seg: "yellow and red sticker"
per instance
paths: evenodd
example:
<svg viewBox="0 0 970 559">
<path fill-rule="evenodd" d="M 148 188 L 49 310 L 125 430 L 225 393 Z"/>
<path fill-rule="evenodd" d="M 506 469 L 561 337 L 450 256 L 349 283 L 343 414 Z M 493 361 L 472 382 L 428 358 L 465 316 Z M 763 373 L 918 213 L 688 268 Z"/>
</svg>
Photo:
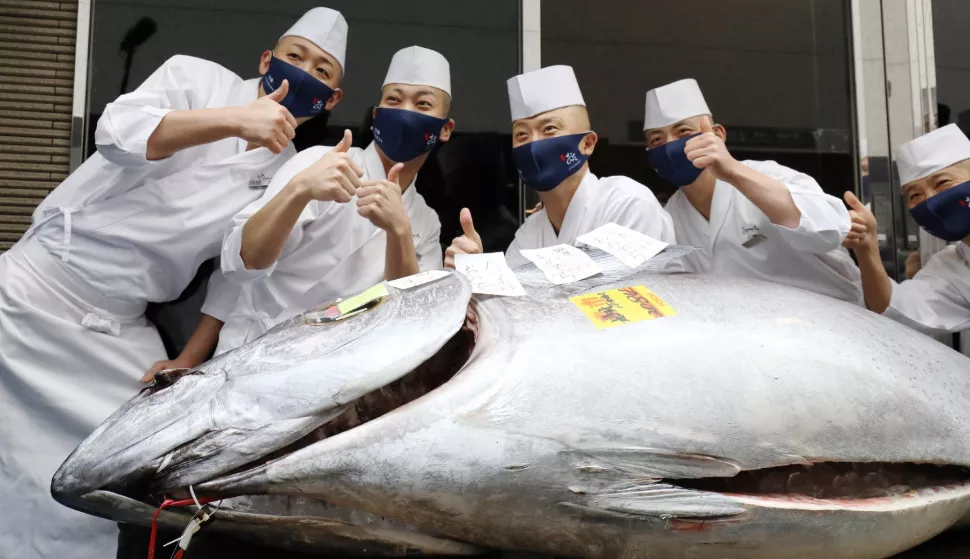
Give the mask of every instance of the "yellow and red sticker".
<svg viewBox="0 0 970 559">
<path fill-rule="evenodd" d="M 602 329 L 664 317 L 676 316 L 676 312 L 659 297 L 644 286 L 631 286 L 606 291 L 575 296 L 570 299 L 587 317 L 598 329 Z"/>
</svg>

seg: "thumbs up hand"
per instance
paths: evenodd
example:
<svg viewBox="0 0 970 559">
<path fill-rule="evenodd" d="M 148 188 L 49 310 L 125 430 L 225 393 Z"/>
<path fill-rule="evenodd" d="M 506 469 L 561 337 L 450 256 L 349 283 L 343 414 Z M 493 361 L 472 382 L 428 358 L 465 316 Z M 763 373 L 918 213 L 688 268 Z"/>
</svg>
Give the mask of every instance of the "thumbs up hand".
<svg viewBox="0 0 970 559">
<path fill-rule="evenodd" d="M 873 251 L 878 254 L 879 249 L 877 220 L 871 211 L 851 192 L 846 192 L 844 196 L 846 203 L 850 206 L 851 229 L 842 243 L 844 247 L 857 251 Z"/>
<path fill-rule="evenodd" d="M 483 252 L 483 246 L 481 238 L 477 231 L 475 230 L 470 210 L 463 208 L 460 214 L 460 221 L 463 232 L 463 235 L 454 239 L 451 245 L 446 250 L 444 263 L 445 267 L 455 269 L 454 258 L 456 254 L 477 254 Z"/>
<path fill-rule="evenodd" d="M 348 152 L 352 142 L 352 135 L 350 130 L 345 130 L 344 137 L 337 145 L 318 160 L 295 176 L 293 182 L 299 185 L 309 199 L 342 203 L 350 202 L 361 185 L 361 178 L 364 173 L 360 165 L 349 156 Z"/>
<path fill-rule="evenodd" d="M 402 190 L 400 183 L 400 174 L 403 164 L 398 162 L 390 170 L 386 179 L 370 180 L 362 181 L 361 186 L 357 192 L 358 199 L 357 203 L 359 215 L 369 220 L 377 227 L 391 235 L 400 237 L 406 235 L 410 236 L 410 221 L 403 203 Z"/>
<path fill-rule="evenodd" d="M 239 129 L 238 137 L 248 141 L 251 145 L 267 148 L 274 153 L 281 153 L 288 145 L 290 140 L 294 138 L 297 121 L 287 109 L 280 104 L 287 94 L 289 87 L 288 81 L 284 80 L 278 89 L 241 108 L 237 120 Z"/>
</svg>

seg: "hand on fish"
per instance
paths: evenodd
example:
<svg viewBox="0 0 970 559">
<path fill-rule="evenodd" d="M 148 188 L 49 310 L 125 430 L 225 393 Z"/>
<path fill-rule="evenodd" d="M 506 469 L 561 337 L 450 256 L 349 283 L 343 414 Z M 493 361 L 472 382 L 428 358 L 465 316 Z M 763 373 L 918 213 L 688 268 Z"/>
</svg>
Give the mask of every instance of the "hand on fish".
<svg viewBox="0 0 970 559">
<path fill-rule="evenodd" d="M 274 91 L 245 106 L 238 109 L 236 120 L 239 124 L 238 137 L 248 141 L 252 146 L 265 147 L 274 153 L 279 154 L 289 145 L 289 141 L 294 138 L 297 121 L 288 110 L 279 103 L 287 96 L 289 86 L 288 81 L 284 80 L 280 87 Z"/>
<path fill-rule="evenodd" d="M 462 208 L 460 215 L 460 221 L 463 232 L 463 235 L 454 239 L 452 243 L 445 252 L 444 267 L 455 269 L 454 258 L 455 254 L 478 254 L 483 252 L 483 246 L 481 238 L 475 229 L 470 211 L 466 208 Z"/>
<path fill-rule="evenodd" d="M 297 174 L 294 180 L 310 199 L 322 201 L 332 201 L 340 203 L 350 202 L 360 186 L 363 169 L 347 154 L 352 142 L 352 133 L 346 129 L 344 136 L 340 143 L 309 167 Z"/>
<path fill-rule="evenodd" d="M 175 359 L 173 360 L 163 360 L 155 362 L 146 372 L 140 380 L 141 383 L 151 383 L 154 379 L 157 373 L 166 370 L 190 368 L 196 365 Z"/>
</svg>

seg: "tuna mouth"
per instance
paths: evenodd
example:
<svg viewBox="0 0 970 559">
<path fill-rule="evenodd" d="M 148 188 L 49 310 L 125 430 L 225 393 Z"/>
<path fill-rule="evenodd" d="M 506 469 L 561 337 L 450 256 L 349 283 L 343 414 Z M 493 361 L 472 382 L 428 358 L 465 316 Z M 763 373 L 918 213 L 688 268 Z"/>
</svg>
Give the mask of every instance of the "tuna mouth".
<svg viewBox="0 0 970 559">
<path fill-rule="evenodd" d="M 802 502 L 845 506 L 857 502 L 871 503 L 962 489 L 970 486 L 970 468 L 959 466 L 906 463 L 859 463 L 822 462 L 806 465 L 794 465 L 743 471 L 732 477 L 715 477 L 667 480 L 671 484 L 681 488 L 721 494 L 761 504 Z"/>
<path fill-rule="evenodd" d="M 189 486 L 204 483 L 210 479 L 235 475 L 259 468 L 314 444 L 358 427 L 414 402 L 444 385 L 465 365 L 474 349 L 478 334 L 478 316 L 473 303 L 468 309 L 464 325 L 431 357 L 410 372 L 390 383 L 342 406 L 329 415 L 321 418 L 322 422 L 312 430 L 286 445 L 272 449 L 257 458 L 217 472 L 209 471 L 204 478 L 185 474 L 195 463 L 211 458 L 211 448 L 204 444 L 200 455 L 200 439 L 188 441 L 136 472 L 102 488 L 108 491 L 147 503 L 161 503 L 164 498 L 186 499 L 190 497 Z M 188 371 L 171 371 L 172 377 L 154 389 L 166 390 Z"/>
</svg>

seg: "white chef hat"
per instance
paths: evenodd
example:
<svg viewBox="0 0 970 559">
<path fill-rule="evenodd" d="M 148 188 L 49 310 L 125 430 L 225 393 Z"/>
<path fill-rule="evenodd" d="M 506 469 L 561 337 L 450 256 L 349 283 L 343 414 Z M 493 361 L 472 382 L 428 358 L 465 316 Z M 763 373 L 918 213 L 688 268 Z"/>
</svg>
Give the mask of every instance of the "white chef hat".
<svg viewBox="0 0 970 559">
<path fill-rule="evenodd" d="M 570 66 L 556 65 L 525 73 L 509 79 L 507 83 L 512 122 L 556 109 L 571 106 L 586 106 L 574 72 Z"/>
<path fill-rule="evenodd" d="M 316 7 L 308 11 L 289 29 L 279 39 L 289 36 L 297 36 L 309 40 L 336 59 L 344 73 L 346 69 L 345 65 L 346 45 L 348 33 L 348 24 L 340 12 L 326 7 Z"/>
<path fill-rule="evenodd" d="M 646 92 L 644 125 L 643 130 L 665 127 L 695 116 L 712 115 L 696 80 L 692 79 L 683 79 Z"/>
<path fill-rule="evenodd" d="M 382 87 L 393 83 L 411 85 L 421 85 L 434 87 L 443 91 L 451 97 L 450 65 L 446 58 L 436 51 L 418 46 L 411 46 L 400 50 L 393 56 Z"/>
<path fill-rule="evenodd" d="M 860 159 L 868 157 L 869 153 L 868 152 L 868 144 L 867 139 L 860 139 L 860 146 L 859 151 Z"/>
<path fill-rule="evenodd" d="M 922 179 L 959 162 L 970 159 L 970 139 L 954 124 L 949 124 L 904 144 L 896 150 L 896 158 L 902 186 L 917 180 Z"/>
</svg>

